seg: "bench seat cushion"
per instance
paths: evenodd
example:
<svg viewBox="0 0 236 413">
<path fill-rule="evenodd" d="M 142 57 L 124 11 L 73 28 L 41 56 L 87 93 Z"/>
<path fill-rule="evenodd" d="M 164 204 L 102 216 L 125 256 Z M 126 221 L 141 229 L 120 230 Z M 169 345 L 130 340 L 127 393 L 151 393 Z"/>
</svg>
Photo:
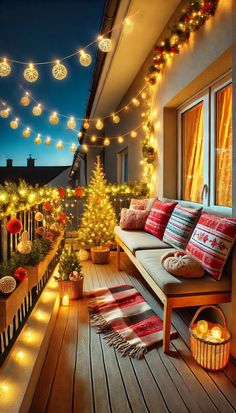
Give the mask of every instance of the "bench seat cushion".
<svg viewBox="0 0 236 413">
<path fill-rule="evenodd" d="M 206 275 L 202 278 L 198 279 L 185 279 L 173 276 L 164 269 L 161 263 L 161 257 L 164 252 L 163 250 L 150 250 L 142 250 L 136 251 L 135 255 L 138 260 L 144 268 L 149 274 L 166 295 L 173 295 L 196 294 L 218 292 L 227 292 L 231 290 L 231 281 L 228 275 L 223 274 L 221 279 L 218 281 L 214 280 L 211 276 Z M 171 249 L 164 251 L 166 252 L 171 251 Z"/>
<path fill-rule="evenodd" d="M 118 225 L 115 229 L 115 233 L 122 242 L 126 245 L 129 250 L 133 253 L 138 250 L 143 249 L 141 250 L 148 249 L 162 249 L 171 248 L 171 246 L 165 243 L 159 239 L 152 235 L 144 231 L 134 230 L 122 230 Z"/>
</svg>

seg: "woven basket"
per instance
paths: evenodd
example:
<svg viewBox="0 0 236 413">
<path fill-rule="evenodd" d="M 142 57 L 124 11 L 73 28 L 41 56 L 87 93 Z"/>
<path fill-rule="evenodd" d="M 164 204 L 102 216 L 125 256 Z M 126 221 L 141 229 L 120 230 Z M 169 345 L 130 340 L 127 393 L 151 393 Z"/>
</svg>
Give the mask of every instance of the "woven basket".
<svg viewBox="0 0 236 413">
<path fill-rule="evenodd" d="M 95 264 L 106 264 L 109 262 L 110 250 L 108 247 L 91 247 L 91 250 L 90 248 L 92 262 Z"/>
<path fill-rule="evenodd" d="M 58 281 L 59 285 L 59 291 L 60 297 L 61 299 L 64 295 L 68 295 L 70 300 L 75 300 L 83 297 L 83 284 L 84 278 L 81 278 L 81 279 L 73 281 L 66 281 L 60 280 Z"/>
<path fill-rule="evenodd" d="M 222 310 L 216 306 L 212 305 L 204 306 L 199 308 L 193 318 L 191 322 L 189 327 L 191 335 L 191 351 L 194 358 L 202 367 L 208 370 L 215 371 L 223 369 L 227 365 L 229 358 L 230 352 L 230 348 L 231 334 L 227 327 L 227 322 L 224 314 Z M 222 337 L 223 341 L 214 343 L 207 340 L 203 338 L 198 337 L 195 333 L 197 324 L 195 322 L 200 313 L 207 308 L 211 308 L 218 313 L 221 317 L 223 321 L 223 325 L 219 324 L 213 323 L 208 322 L 209 329 L 216 326 L 220 327 L 222 331 Z"/>
</svg>

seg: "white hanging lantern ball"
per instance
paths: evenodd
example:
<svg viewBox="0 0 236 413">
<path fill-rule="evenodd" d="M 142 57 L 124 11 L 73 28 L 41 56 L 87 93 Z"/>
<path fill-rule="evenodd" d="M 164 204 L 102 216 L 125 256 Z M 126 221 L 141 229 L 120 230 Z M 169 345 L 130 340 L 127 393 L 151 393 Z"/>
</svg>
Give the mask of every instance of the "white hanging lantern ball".
<svg viewBox="0 0 236 413">
<path fill-rule="evenodd" d="M 49 146 L 51 143 L 51 138 L 49 137 L 47 137 L 45 141 L 45 144 Z"/>
<path fill-rule="evenodd" d="M 76 122 L 74 118 L 72 117 L 68 120 L 67 124 L 68 128 L 74 130 L 76 127 Z"/>
<path fill-rule="evenodd" d="M 42 113 L 42 109 L 41 104 L 37 104 L 39 105 L 33 107 L 32 112 L 34 116 L 40 116 Z"/>
<path fill-rule="evenodd" d="M 42 142 L 41 136 L 42 135 L 38 134 L 34 141 L 36 143 L 34 144 L 40 145 Z"/>
<path fill-rule="evenodd" d="M 8 109 L 2 109 L 0 112 L 0 116 L 3 118 L 8 118 L 8 117 L 10 113 L 10 108 L 6 108 Z"/>
<path fill-rule="evenodd" d="M 31 62 L 24 71 L 23 74 L 24 78 L 29 82 L 32 83 L 38 80 L 39 74 L 37 70 Z"/>
<path fill-rule="evenodd" d="M 124 141 L 124 137 L 123 136 L 119 136 L 118 139 L 118 143 L 123 143 Z"/>
<path fill-rule="evenodd" d="M 27 127 L 22 133 L 23 137 L 28 138 L 30 137 L 30 134 L 31 132 L 29 127 Z"/>
<path fill-rule="evenodd" d="M 56 146 L 57 149 L 60 150 L 64 149 L 64 147 L 62 141 L 59 141 Z"/>
<path fill-rule="evenodd" d="M 26 107 L 29 106 L 31 101 L 30 102 L 30 98 L 27 92 L 23 97 L 22 97 L 20 102 L 22 106 Z"/>
<path fill-rule="evenodd" d="M 90 54 L 89 53 L 85 53 L 85 52 L 81 50 L 80 53 L 79 61 L 82 66 L 86 67 L 90 65 L 92 61 L 92 58 Z"/>
<path fill-rule="evenodd" d="M 55 112 L 53 112 L 53 115 L 52 113 L 49 119 L 49 122 L 53 125 L 57 125 L 59 123 L 59 119 L 57 113 Z"/>
<path fill-rule="evenodd" d="M 70 147 L 70 151 L 73 153 L 75 153 L 77 148 L 75 144 L 76 143 L 72 143 Z"/>
<path fill-rule="evenodd" d="M 105 53 L 110 52 L 112 48 L 112 44 L 111 39 L 107 38 L 103 38 L 101 35 L 98 39 L 99 41 L 98 46 L 101 51 Z"/>
<path fill-rule="evenodd" d="M 11 121 L 10 123 L 10 127 L 13 129 L 17 129 L 19 125 L 19 122 L 17 118 L 16 119 Z"/>
<path fill-rule="evenodd" d="M 11 71 L 11 67 L 7 61 L 8 60 L 4 58 L 0 63 L 0 77 L 8 77 L 6 76 L 10 75 Z"/>
<path fill-rule="evenodd" d="M 118 124 L 120 121 L 120 117 L 116 114 L 114 114 L 112 118 L 113 123 Z"/>
<path fill-rule="evenodd" d="M 104 125 L 101 119 L 98 119 L 96 122 L 95 126 L 97 130 L 102 130 L 104 126 Z"/>
<path fill-rule="evenodd" d="M 130 135 L 132 138 L 136 138 L 137 136 L 137 132 L 135 131 L 131 131 Z"/>
<path fill-rule="evenodd" d="M 89 120 L 85 120 L 83 124 L 83 128 L 87 130 L 88 128 L 89 130 L 90 125 L 88 121 Z"/>
<path fill-rule="evenodd" d="M 106 140 L 105 138 L 103 142 L 105 146 L 109 146 L 110 145 L 110 141 L 107 137 Z"/>
<path fill-rule="evenodd" d="M 53 77 L 57 80 L 63 80 L 67 75 L 67 68 L 62 64 L 61 64 L 59 60 L 58 60 L 54 66 L 53 65 L 52 71 Z"/>
</svg>

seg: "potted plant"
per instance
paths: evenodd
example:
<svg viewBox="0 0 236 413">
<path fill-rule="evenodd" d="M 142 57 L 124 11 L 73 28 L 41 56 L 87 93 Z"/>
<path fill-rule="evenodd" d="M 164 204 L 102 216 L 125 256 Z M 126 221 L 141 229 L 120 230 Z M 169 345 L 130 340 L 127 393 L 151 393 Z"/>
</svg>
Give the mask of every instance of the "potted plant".
<svg viewBox="0 0 236 413">
<path fill-rule="evenodd" d="M 59 283 L 59 291 L 61 299 L 66 295 L 73 300 L 83 297 L 83 283 L 84 277 L 81 272 L 81 265 L 77 253 L 70 249 L 64 248 L 61 255 L 59 263 L 59 270 L 58 268 L 59 276 L 57 279 Z"/>
</svg>

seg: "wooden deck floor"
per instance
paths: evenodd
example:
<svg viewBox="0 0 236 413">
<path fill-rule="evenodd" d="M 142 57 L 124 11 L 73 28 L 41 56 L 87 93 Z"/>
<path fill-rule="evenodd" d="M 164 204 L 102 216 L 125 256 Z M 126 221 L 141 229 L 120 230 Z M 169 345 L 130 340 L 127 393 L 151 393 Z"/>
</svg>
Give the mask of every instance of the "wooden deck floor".
<svg viewBox="0 0 236 413">
<path fill-rule="evenodd" d="M 185 311 L 174 313 L 173 324 L 181 335 L 172 341 L 172 346 L 175 356 L 168 356 L 163 353 L 161 345 L 149 352 L 143 360 L 135 360 L 123 357 L 105 342 L 90 326 L 87 305 L 87 298 L 76 302 L 72 302 L 70 307 L 61 307 L 58 316 L 48 351 L 31 407 L 30 413 L 111 413 L 125 413 L 132 412 L 137 413 L 188 412 L 195 413 L 204 412 L 208 413 L 219 412 L 231 413 L 236 411 L 236 366 L 230 363 L 224 371 L 214 373 L 206 372 L 195 363 L 190 353 L 188 328 L 189 314 Z M 89 262 L 84 263 L 85 283 L 85 289 L 116 285 L 124 282 L 133 283 L 156 312 L 162 317 L 162 306 L 149 290 L 142 278 L 127 257 L 122 256 L 122 267 L 124 271 L 118 272 L 115 265 L 115 257 L 113 256 L 109 266 L 94 265 Z"/>
</svg>

